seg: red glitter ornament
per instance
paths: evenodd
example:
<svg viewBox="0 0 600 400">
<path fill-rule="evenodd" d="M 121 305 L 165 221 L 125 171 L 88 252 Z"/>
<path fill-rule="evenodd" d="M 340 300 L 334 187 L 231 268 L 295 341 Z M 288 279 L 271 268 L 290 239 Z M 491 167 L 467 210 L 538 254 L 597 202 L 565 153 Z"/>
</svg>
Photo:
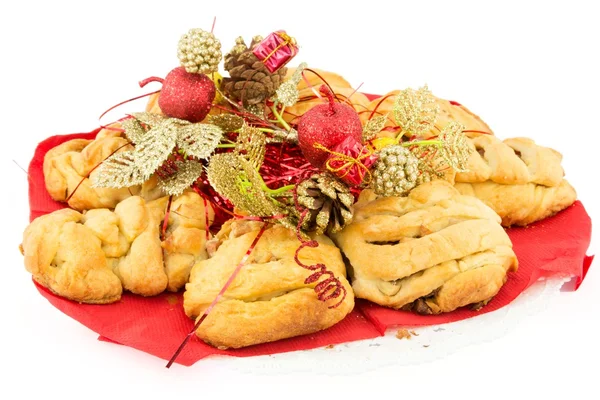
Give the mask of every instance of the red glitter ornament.
<svg viewBox="0 0 600 400">
<path fill-rule="evenodd" d="M 177 67 L 170 72 L 164 80 L 153 77 L 139 83 L 142 87 L 149 82 L 156 81 L 162 82 L 163 86 L 158 99 L 158 105 L 165 115 L 175 118 L 186 120 L 194 123 L 202 121 L 208 114 L 211 108 L 216 93 L 216 89 L 213 81 L 204 74 L 190 73 L 186 72 L 184 67 Z"/>
<path fill-rule="evenodd" d="M 366 146 L 361 143 L 351 136 L 349 136 L 328 152 L 329 154 L 325 163 L 325 168 L 338 178 L 353 188 L 359 186 L 364 182 L 366 177 L 368 177 L 366 184 L 370 181 L 370 170 L 377 160 L 377 156 Z"/>
<path fill-rule="evenodd" d="M 307 160 L 312 164 L 318 168 L 322 168 L 329 154 L 322 150 L 314 147 L 315 144 L 319 144 L 330 150 L 349 136 L 354 137 L 358 142 L 362 142 L 362 125 L 359 117 L 355 110 L 345 104 L 335 102 L 333 94 L 327 86 L 323 85 L 319 90 L 329 98 L 329 103 L 318 105 L 306 112 L 300 119 L 298 125 L 298 136 L 299 146 Z"/>
</svg>

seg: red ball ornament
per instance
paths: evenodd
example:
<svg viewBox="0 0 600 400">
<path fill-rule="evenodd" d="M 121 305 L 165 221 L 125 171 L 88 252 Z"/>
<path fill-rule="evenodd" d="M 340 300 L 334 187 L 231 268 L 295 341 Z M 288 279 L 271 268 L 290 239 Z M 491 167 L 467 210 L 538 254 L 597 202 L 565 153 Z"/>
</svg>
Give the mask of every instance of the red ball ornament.
<svg viewBox="0 0 600 400">
<path fill-rule="evenodd" d="M 186 120 L 194 123 L 202 121 L 208 114 L 211 108 L 216 93 L 216 89 L 213 81 L 204 74 L 192 73 L 187 73 L 184 67 L 177 67 L 170 72 L 164 80 L 157 78 L 150 78 L 140 83 L 141 87 L 151 81 L 161 81 L 163 86 L 158 99 L 158 104 L 163 113 L 170 117 Z"/>
<path fill-rule="evenodd" d="M 307 160 L 313 165 L 318 168 L 322 168 L 329 155 L 330 154 L 313 146 L 317 143 L 328 149 L 332 149 L 344 140 L 349 136 L 354 137 L 358 142 L 362 142 L 362 125 L 359 117 L 355 110 L 346 104 L 334 102 L 333 94 L 324 84 L 319 90 L 329 97 L 329 104 L 321 104 L 316 106 L 305 113 L 300 119 L 298 125 L 298 136 L 299 146 Z"/>
</svg>

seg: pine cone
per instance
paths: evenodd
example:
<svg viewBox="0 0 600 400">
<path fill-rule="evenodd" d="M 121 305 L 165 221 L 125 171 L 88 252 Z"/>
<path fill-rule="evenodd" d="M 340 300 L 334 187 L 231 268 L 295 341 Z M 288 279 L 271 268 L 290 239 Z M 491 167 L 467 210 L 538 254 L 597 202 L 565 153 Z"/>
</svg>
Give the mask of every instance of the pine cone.
<svg viewBox="0 0 600 400">
<path fill-rule="evenodd" d="M 297 187 L 298 203 L 310 211 L 303 224 L 303 229 L 307 231 L 316 231 L 317 234 L 321 234 L 327 231 L 334 233 L 340 231 L 345 225 L 350 223 L 353 217 L 353 208 L 354 198 L 347 186 L 328 173 L 318 173 L 299 183 Z"/>
<path fill-rule="evenodd" d="M 407 149 L 399 145 L 392 145 L 382 149 L 372 172 L 372 181 L 371 185 L 377 194 L 383 196 L 402 196 L 407 194 L 410 190 L 416 186 L 418 177 L 418 159 Z"/>
<path fill-rule="evenodd" d="M 252 48 L 263 39 L 260 37 L 254 37 L 249 49 L 242 38 L 238 37 L 236 40 L 236 44 L 230 52 L 224 58 L 224 66 L 231 76 L 223 79 L 222 88 L 226 94 L 236 100 L 243 101 L 244 106 L 253 105 L 261 103 L 272 96 L 280 85 L 284 80 L 287 72 L 287 68 L 282 68 L 274 73 L 270 73 L 263 63 L 252 52 Z"/>
</svg>

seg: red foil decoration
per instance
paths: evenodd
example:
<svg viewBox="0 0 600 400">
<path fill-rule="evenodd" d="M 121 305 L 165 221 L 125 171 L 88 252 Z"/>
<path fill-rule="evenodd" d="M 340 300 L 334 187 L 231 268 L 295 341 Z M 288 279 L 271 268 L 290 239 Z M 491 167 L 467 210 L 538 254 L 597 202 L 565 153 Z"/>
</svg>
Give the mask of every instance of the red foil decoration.
<svg viewBox="0 0 600 400">
<path fill-rule="evenodd" d="M 298 48 L 295 39 L 291 37 L 284 31 L 280 30 L 270 34 L 257 45 L 253 48 L 253 53 L 265 66 L 271 73 L 274 73 L 288 63 L 298 52 Z"/>
<path fill-rule="evenodd" d="M 365 181 L 365 177 L 370 177 L 370 169 L 377 160 L 377 156 L 353 136 L 348 136 L 343 141 L 338 144 L 330 151 L 325 164 L 325 168 L 351 187 L 355 187 L 360 185 Z"/>
</svg>

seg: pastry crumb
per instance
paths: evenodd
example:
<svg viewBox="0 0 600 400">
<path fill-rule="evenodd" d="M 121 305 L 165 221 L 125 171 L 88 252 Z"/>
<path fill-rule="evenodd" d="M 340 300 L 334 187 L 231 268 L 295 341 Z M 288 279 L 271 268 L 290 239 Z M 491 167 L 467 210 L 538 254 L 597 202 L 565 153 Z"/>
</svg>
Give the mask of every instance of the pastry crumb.
<svg viewBox="0 0 600 400">
<path fill-rule="evenodd" d="M 420 335 L 413 330 L 412 329 L 409 333 L 413 336 L 418 336 Z"/>
<path fill-rule="evenodd" d="M 401 339 L 410 339 L 412 338 L 412 334 L 406 329 L 400 329 L 397 331 L 396 338 Z"/>
<path fill-rule="evenodd" d="M 328 345 L 324 348 L 329 349 L 333 349 L 334 347 L 334 345 L 332 344 Z"/>
</svg>

